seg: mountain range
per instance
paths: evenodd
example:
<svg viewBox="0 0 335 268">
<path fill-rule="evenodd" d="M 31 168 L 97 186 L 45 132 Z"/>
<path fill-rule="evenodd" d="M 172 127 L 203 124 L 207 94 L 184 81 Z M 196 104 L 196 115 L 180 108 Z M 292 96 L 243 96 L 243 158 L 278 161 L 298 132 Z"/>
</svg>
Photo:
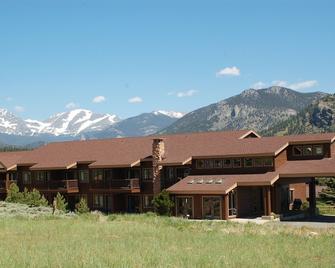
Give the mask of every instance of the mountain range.
<svg viewBox="0 0 335 268">
<path fill-rule="evenodd" d="M 109 114 L 96 114 L 89 110 L 79 109 L 57 114 L 44 121 L 30 120 L 24 120 L 18 117 L 4 109 L 0 109 L 0 144 L 35 147 L 47 142 L 80 139 L 89 139 L 151 135 L 156 133 L 160 134 L 243 129 L 252 129 L 263 135 L 285 135 L 290 134 L 335 131 L 335 95 L 320 92 L 308 93 L 298 92 L 287 88 L 277 86 L 261 89 L 247 89 L 240 94 L 196 110 L 186 114 L 175 112 L 157 111 L 149 113 L 144 113 L 137 116 L 121 120 L 118 116 Z"/>
<path fill-rule="evenodd" d="M 47 142 L 56 141 L 93 138 L 107 138 L 114 137 L 151 135 L 171 124 L 184 115 L 180 112 L 158 111 L 142 114 L 122 121 L 118 116 L 109 114 L 98 114 L 85 109 L 77 109 L 66 112 L 56 114 L 44 121 L 40 121 L 31 119 L 24 120 L 16 116 L 12 113 L 5 109 L 0 109 L 0 144 L 7 144 L 19 146 L 29 146 L 34 147 Z"/>
</svg>

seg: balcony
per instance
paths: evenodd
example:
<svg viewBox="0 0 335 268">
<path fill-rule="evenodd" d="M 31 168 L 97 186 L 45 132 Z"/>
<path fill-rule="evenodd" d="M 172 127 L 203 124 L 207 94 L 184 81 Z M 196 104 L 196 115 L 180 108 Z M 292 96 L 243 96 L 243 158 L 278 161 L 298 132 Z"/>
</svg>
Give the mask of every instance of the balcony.
<svg viewBox="0 0 335 268">
<path fill-rule="evenodd" d="M 36 183 L 31 184 L 33 185 L 29 185 L 29 188 L 35 188 L 40 191 L 43 192 L 51 192 L 70 193 L 78 193 L 79 191 L 78 180 L 52 180 L 45 183 L 40 183 L 42 184 Z"/>
<path fill-rule="evenodd" d="M 98 182 L 91 183 L 90 186 L 90 190 L 97 191 L 119 192 L 139 193 L 140 191 L 140 180 L 137 178 L 134 178 L 130 179 L 115 179 Z"/>
</svg>

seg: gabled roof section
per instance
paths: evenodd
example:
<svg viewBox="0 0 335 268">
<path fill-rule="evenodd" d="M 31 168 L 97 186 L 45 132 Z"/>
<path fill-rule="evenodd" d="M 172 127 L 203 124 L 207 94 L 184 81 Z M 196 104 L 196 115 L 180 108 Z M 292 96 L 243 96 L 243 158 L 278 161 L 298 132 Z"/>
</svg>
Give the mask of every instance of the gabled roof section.
<svg viewBox="0 0 335 268">
<path fill-rule="evenodd" d="M 152 147 L 152 138 L 144 137 L 146 138 L 126 138 L 102 140 L 76 141 L 66 142 L 51 143 L 35 150 L 19 161 L 24 162 L 30 162 L 37 163 L 30 169 L 34 170 L 51 169 L 67 169 L 72 168 L 79 164 L 85 163 L 90 165 L 91 168 L 106 167 L 129 167 L 144 158 L 151 155 Z"/>
<path fill-rule="evenodd" d="M 10 170 L 11 169 L 16 168 L 17 164 L 21 161 L 21 159 L 28 155 L 31 152 L 29 151 L 16 151 L 14 152 L 0 152 L 0 163 L 6 170 Z"/>
<path fill-rule="evenodd" d="M 274 172 L 270 172 L 262 174 L 241 174 L 219 175 L 199 175 L 189 176 L 180 181 L 166 190 L 173 194 L 227 194 L 232 190 L 239 186 L 270 186 L 279 178 L 278 173 Z"/>
</svg>

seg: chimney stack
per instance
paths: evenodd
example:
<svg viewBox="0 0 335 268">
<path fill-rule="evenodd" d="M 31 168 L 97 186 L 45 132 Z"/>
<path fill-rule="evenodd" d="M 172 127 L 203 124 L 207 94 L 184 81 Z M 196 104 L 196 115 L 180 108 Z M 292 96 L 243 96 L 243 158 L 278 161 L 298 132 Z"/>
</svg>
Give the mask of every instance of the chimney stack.
<svg viewBox="0 0 335 268">
<path fill-rule="evenodd" d="M 164 140 L 160 138 L 157 138 L 153 140 L 152 152 L 153 162 L 153 192 L 155 196 L 161 192 L 161 174 L 163 167 L 160 163 L 163 160 L 165 156 L 165 145 Z"/>
</svg>

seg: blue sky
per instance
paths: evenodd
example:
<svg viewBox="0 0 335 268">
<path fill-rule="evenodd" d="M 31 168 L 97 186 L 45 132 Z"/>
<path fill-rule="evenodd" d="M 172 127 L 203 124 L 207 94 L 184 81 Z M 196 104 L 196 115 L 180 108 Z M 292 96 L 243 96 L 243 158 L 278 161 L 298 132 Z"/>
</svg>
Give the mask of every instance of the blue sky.
<svg viewBox="0 0 335 268">
<path fill-rule="evenodd" d="M 335 61 L 335 1 L 282 0 L 272 1 L 208 1 L 173 1 L 126 1 L 84 1 L 60 0 L 22 1 L 0 0 L 0 107 L 7 108 L 24 118 L 44 119 L 54 113 L 75 107 L 87 108 L 97 112 L 116 114 L 123 118 L 145 112 L 162 109 L 186 112 L 231 96 L 251 87 L 263 87 L 275 84 L 288 86 L 304 92 L 321 90 L 334 93 L 335 83 L 334 67 Z"/>
</svg>

